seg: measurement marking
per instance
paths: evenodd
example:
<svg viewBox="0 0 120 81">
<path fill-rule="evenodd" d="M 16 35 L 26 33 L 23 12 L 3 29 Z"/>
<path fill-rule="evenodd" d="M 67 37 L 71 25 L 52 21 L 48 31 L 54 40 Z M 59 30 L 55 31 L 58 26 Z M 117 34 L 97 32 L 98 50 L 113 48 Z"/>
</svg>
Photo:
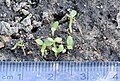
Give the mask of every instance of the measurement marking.
<svg viewBox="0 0 120 81">
<path fill-rule="evenodd" d="M 112 64 L 111 68 L 107 68 L 109 69 L 108 74 L 103 77 L 102 77 L 96 81 L 111 81 L 117 73 L 115 70 L 114 66 Z"/>
<path fill-rule="evenodd" d="M 18 78 L 19 80 L 23 80 L 23 75 L 22 74 L 18 74 Z"/>
<path fill-rule="evenodd" d="M 57 73 L 56 72 L 57 72 L 56 69 L 57 71 L 56 64 L 55 62 L 55 73 L 54 81 L 56 81 L 56 77 Z"/>
<path fill-rule="evenodd" d="M 20 63 L 21 65 L 22 70 L 21 68 L 22 74 L 22 79 L 23 81 L 24 71 L 24 66 L 23 68 L 24 64 L 25 63 Z"/>
<path fill-rule="evenodd" d="M 116 65 L 114 62 L 110 63 L 105 63 L 101 62 L 95 63 L 85 62 L 87 63 L 71 62 L 42 62 L 38 63 L 30 62 L 25 63 L 21 62 L 20 63 L 14 62 L 1 62 L 0 65 L 1 68 L 0 68 L 2 72 L 0 72 L 0 81 L 30 81 L 32 81 L 28 79 L 31 78 L 36 78 L 34 81 L 40 81 L 38 80 L 44 81 L 64 81 L 68 79 L 70 80 L 68 81 L 73 81 L 74 77 L 75 79 L 75 81 L 77 80 L 78 77 L 79 81 L 111 81 L 111 77 L 114 81 L 120 81 L 120 66 L 117 62 Z M 68 77 L 64 77 L 64 76 L 68 76 L 68 74 L 72 76 Z M 98 74 L 95 73 L 98 72 Z M 74 73 L 75 75 L 72 74 Z M 33 72 L 34 70 L 34 74 Z M 41 72 L 40 74 L 40 70 Z M 39 77 L 37 76 L 39 75 Z M 37 78 L 38 77 L 38 79 Z"/>
<path fill-rule="evenodd" d="M 86 71 L 87 75 L 86 79 L 88 80 L 88 76 L 89 72 L 88 74 L 87 64 L 89 63 L 85 63 L 86 65 Z"/>
<path fill-rule="evenodd" d="M 49 75 L 48 80 L 55 80 L 53 79 L 54 77 L 55 76 L 51 73 L 49 73 L 48 75 L 48 77 Z"/>
<path fill-rule="evenodd" d="M 70 62 L 71 67 L 69 67 L 70 73 L 72 77 L 73 72 L 72 74 L 72 71 L 73 69 L 72 62 Z"/>
<path fill-rule="evenodd" d="M 0 73 L 2 70 L 2 64 L 0 62 Z"/>
<path fill-rule="evenodd" d="M 116 63 L 116 68 L 117 66 L 116 71 L 119 72 L 119 68 L 118 70 L 119 65 L 120 64 Z M 118 79 L 120 77 L 117 72 L 116 79 Z"/>
<path fill-rule="evenodd" d="M 1 79 L 6 80 L 13 80 L 13 76 L 11 75 L 6 75 L 1 77 L 3 78 Z"/>
</svg>

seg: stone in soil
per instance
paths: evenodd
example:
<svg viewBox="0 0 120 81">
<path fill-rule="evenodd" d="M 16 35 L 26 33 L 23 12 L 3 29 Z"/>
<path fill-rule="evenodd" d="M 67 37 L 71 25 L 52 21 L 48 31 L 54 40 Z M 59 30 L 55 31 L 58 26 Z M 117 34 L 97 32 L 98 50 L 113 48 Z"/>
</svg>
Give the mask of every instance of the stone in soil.
<svg viewBox="0 0 120 81">
<path fill-rule="evenodd" d="M 0 48 L 3 48 L 4 47 L 4 43 L 0 42 Z"/>
</svg>

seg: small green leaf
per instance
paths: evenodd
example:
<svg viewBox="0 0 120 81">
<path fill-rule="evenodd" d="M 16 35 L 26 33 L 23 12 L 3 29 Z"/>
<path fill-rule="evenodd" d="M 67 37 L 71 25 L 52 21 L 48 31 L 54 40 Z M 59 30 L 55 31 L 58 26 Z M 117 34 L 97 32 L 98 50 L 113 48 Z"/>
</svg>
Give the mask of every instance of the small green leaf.
<svg viewBox="0 0 120 81">
<path fill-rule="evenodd" d="M 60 43 L 62 42 L 62 38 L 58 37 L 56 37 L 55 40 L 55 42 Z"/>
<path fill-rule="evenodd" d="M 62 52 L 64 50 L 64 46 L 63 45 L 59 45 L 58 49 L 57 50 L 58 52 Z"/>
<path fill-rule="evenodd" d="M 73 11 L 70 11 L 70 15 L 73 19 L 74 15 L 75 17 L 77 13 L 75 10 L 71 10 Z"/>
<path fill-rule="evenodd" d="M 49 37 L 43 42 L 47 45 L 45 46 L 51 46 L 52 45 L 54 40 L 51 38 Z"/>
<path fill-rule="evenodd" d="M 43 44 L 43 41 L 39 38 L 34 41 L 38 44 L 41 45 Z"/>
<path fill-rule="evenodd" d="M 50 37 L 48 37 L 47 40 L 51 42 L 53 42 L 53 39 Z"/>
<path fill-rule="evenodd" d="M 58 20 L 57 22 L 56 20 L 53 24 L 53 28 L 57 28 L 59 24 Z"/>
<path fill-rule="evenodd" d="M 67 48 L 69 49 L 73 49 L 73 38 L 70 36 L 68 36 L 67 41 Z"/>
<path fill-rule="evenodd" d="M 59 24 L 59 22 L 57 21 L 55 22 L 54 22 L 51 29 L 52 33 L 53 37 L 54 36 L 54 32 L 55 32 Z"/>
<path fill-rule="evenodd" d="M 53 47 L 52 50 L 53 52 L 57 53 L 58 52 L 56 48 Z"/>
<path fill-rule="evenodd" d="M 12 49 L 14 50 L 15 49 L 19 46 L 23 46 L 22 42 L 23 44 L 23 40 L 21 40 L 17 42 Z"/>
<path fill-rule="evenodd" d="M 41 49 L 42 56 L 44 56 L 45 51 L 46 47 L 46 45 L 47 44 L 43 43 Z"/>
</svg>

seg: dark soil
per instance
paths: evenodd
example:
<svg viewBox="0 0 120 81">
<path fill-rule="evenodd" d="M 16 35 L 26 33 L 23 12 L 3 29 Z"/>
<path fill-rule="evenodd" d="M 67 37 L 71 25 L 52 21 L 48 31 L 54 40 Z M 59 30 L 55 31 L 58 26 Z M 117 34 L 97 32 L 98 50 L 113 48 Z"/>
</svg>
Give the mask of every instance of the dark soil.
<svg viewBox="0 0 120 81">
<path fill-rule="evenodd" d="M 118 23 L 116 19 L 118 12 L 119 14 L 120 6 L 120 0 L 10 0 L 10 5 L 9 2 L 4 2 L 4 0 L 0 2 L 0 23 L 1 25 L 3 21 L 10 24 L 11 25 L 7 28 L 6 25 L 5 25 L 3 30 L 3 25 L 0 26 L 0 40 L 4 45 L 4 46 L 0 48 L 0 59 L 3 60 L 30 60 L 34 61 L 45 60 L 56 60 L 61 61 L 59 60 L 86 61 L 120 61 L 120 30 L 118 27 L 117 29 Z M 47 37 L 57 37 L 62 37 L 64 42 L 66 42 L 66 39 L 69 34 L 68 27 L 69 23 L 69 19 L 65 16 L 68 11 L 68 9 L 73 9 L 77 11 L 77 15 L 74 20 L 73 23 L 73 33 L 72 35 L 74 39 L 74 49 L 72 50 L 68 50 L 64 53 L 60 53 L 56 59 L 53 52 L 49 50 L 49 54 L 45 57 L 41 57 L 41 53 L 39 50 L 40 47 L 33 41 L 39 37 L 43 39 Z M 59 21 L 60 23 L 59 27 L 55 33 L 55 36 L 51 36 L 51 30 L 50 32 L 51 24 L 55 21 Z M 20 39 L 24 40 L 25 50 L 26 55 L 24 55 L 23 51 L 20 46 L 15 49 L 16 50 L 11 50 L 11 49 Z M 7 42 L 3 39 L 3 38 L 8 38 Z M 24 19 L 28 19 L 27 23 Z M 5 30 L 5 26 L 7 29 L 8 30 Z M 10 32 L 10 28 L 12 28 L 11 30 Z"/>
</svg>

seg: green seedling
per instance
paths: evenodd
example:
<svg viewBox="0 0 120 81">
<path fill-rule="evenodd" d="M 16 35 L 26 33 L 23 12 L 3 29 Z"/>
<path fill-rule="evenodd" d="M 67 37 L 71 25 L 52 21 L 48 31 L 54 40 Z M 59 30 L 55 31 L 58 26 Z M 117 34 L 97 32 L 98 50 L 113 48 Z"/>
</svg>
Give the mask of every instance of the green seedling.
<svg viewBox="0 0 120 81">
<path fill-rule="evenodd" d="M 41 50 L 40 50 L 42 54 L 43 57 L 46 47 L 46 46 L 40 38 L 36 39 L 35 41 L 38 45 L 42 45 Z"/>
<path fill-rule="evenodd" d="M 42 45 L 43 43 L 43 41 L 39 38 L 34 41 L 39 45 Z"/>
<path fill-rule="evenodd" d="M 73 49 L 73 40 L 72 36 L 68 36 L 67 41 L 67 49 Z"/>
<path fill-rule="evenodd" d="M 56 37 L 53 41 L 53 45 L 52 50 L 54 53 L 55 57 L 57 57 L 58 53 L 62 52 L 64 50 L 64 46 L 62 44 L 58 46 L 58 47 L 57 49 L 56 43 L 62 43 L 62 38 L 58 37 Z"/>
<path fill-rule="evenodd" d="M 48 54 L 46 49 L 46 45 L 47 44 L 43 43 L 40 51 L 41 51 L 42 55 L 43 56 Z"/>
<path fill-rule="evenodd" d="M 72 32 L 72 25 L 73 19 L 76 15 L 78 13 L 74 10 L 69 11 L 69 14 L 66 15 L 68 16 L 70 20 L 69 23 L 69 29 L 71 34 Z"/>
<path fill-rule="evenodd" d="M 52 45 L 53 43 L 53 39 L 49 37 L 46 39 L 45 40 L 42 45 L 41 50 L 42 56 L 47 55 L 48 55 L 48 53 L 46 49 L 47 47 Z"/>
<path fill-rule="evenodd" d="M 48 54 L 47 52 L 48 50 L 47 49 L 51 50 L 55 53 L 54 54 L 56 58 L 60 52 L 63 52 L 64 53 L 66 49 L 64 47 L 62 44 L 62 38 L 61 37 L 57 37 L 54 39 L 50 37 L 49 37 L 44 40 L 44 41 L 39 38 L 35 40 L 36 43 L 41 46 L 40 50 L 42 54 L 42 56 L 44 56 Z M 68 16 L 70 19 L 69 27 L 71 34 L 72 32 L 72 25 L 73 17 L 78 13 L 74 10 L 70 11 L 70 14 Z M 68 36 L 67 41 L 67 48 L 69 49 L 73 49 L 73 38 L 70 36 Z M 59 24 L 59 22 L 57 21 L 55 22 L 54 22 L 51 28 L 52 36 L 54 36 L 54 32 L 55 32 Z"/>
<path fill-rule="evenodd" d="M 39 38 L 34 41 L 39 45 L 42 46 L 40 50 L 42 54 L 43 57 L 45 52 L 46 46 L 46 44 Z"/>
<path fill-rule="evenodd" d="M 13 50 L 17 48 L 17 47 L 21 47 L 25 45 L 23 45 L 23 40 L 21 40 L 17 42 L 12 49 Z"/>
<path fill-rule="evenodd" d="M 38 44 L 41 45 L 41 50 L 40 48 L 42 55 L 43 56 L 47 54 L 47 50 L 46 49 L 47 47 L 51 47 L 53 52 L 56 54 L 54 54 L 57 58 L 58 53 L 62 52 L 64 49 L 63 45 L 62 44 L 58 45 L 58 49 L 56 43 L 61 43 L 62 42 L 62 38 L 58 37 L 56 37 L 53 41 L 53 39 L 49 37 L 45 39 L 44 42 L 40 39 L 39 38 L 34 41 Z"/>
<path fill-rule="evenodd" d="M 17 47 L 21 47 L 25 56 L 26 56 L 25 50 L 23 42 L 23 40 L 21 40 L 17 42 L 12 49 L 13 50 L 17 48 Z"/>
<path fill-rule="evenodd" d="M 48 54 L 46 48 L 49 46 L 53 45 L 53 39 L 49 37 L 48 38 L 44 40 L 44 42 L 39 38 L 35 40 L 36 43 L 41 46 L 40 52 L 41 50 L 42 56 L 43 56 Z"/>
<path fill-rule="evenodd" d="M 54 22 L 51 28 L 52 34 L 53 37 L 54 35 L 54 33 L 58 27 L 59 23 L 57 20 L 56 22 Z"/>
<path fill-rule="evenodd" d="M 52 50 L 54 53 L 55 57 L 57 57 L 58 53 L 62 52 L 64 50 L 64 46 L 63 45 L 59 45 L 59 47 L 57 48 L 53 47 Z"/>
<path fill-rule="evenodd" d="M 46 38 L 46 40 L 44 42 L 46 46 L 51 46 L 53 43 L 53 39 L 50 37 Z"/>
</svg>

